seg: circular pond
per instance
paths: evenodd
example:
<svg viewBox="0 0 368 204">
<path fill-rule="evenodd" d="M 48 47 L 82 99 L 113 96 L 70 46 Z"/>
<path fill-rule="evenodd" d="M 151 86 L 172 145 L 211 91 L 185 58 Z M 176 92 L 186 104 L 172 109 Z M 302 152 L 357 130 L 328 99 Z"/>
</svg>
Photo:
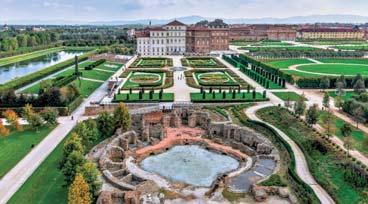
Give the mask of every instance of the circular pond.
<svg viewBox="0 0 368 204">
<path fill-rule="evenodd" d="M 198 78 L 203 82 L 208 83 L 225 83 L 229 81 L 230 81 L 230 79 L 225 73 L 221 72 L 206 72 L 208 73 L 204 73 L 198 74 Z"/>
<path fill-rule="evenodd" d="M 210 187 L 219 175 L 236 170 L 239 166 L 239 162 L 234 158 L 206 150 L 196 145 L 189 145 L 187 146 L 176 146 L 163 153 L 145 158 L 141 163 L 142 168 L 147 171 L 158 174 L 173 181 L 180 182 L 195 186 Z"/>
</svg>

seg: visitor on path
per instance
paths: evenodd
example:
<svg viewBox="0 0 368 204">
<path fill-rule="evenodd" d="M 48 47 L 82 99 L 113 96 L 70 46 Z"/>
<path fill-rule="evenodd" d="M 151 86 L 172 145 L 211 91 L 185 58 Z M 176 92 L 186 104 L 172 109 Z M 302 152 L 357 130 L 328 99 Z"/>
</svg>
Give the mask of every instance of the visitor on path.
<svg viewBox="0 0 368 204">
<path fill-rule="evenodd" d="M 71 120 L 74 120 L 74 116 L 71 116 Z"/>
</svg>

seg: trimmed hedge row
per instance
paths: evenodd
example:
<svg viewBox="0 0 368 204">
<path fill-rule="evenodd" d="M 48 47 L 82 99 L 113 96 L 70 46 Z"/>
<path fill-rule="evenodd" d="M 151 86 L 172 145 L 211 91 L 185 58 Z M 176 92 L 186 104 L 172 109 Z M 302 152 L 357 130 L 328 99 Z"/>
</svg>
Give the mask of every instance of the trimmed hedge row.
<svg viewBox="0 0 368 204">
<path fill-rule="evenodd" d="M 233 56 L 230 57 L 226 55 L 222 55 L 222 58 L 233 66 L 237 68 L 245 68 L 245 65 L 244 65 L 238 61 L 233 59 Z"/>
<path fill-rule="evenodd" d="M 49 107 L 58 111 L 59 116 L 67 116 L 71 114 L 75 109 L 77 109 L 84 100 L 83 96 L 79 96 L 73 100 L 71 103 L 64 107 Z M 2 113 L 9 109 L 14 111 L 19 115 L 23 113 L 23 107 L 7 107 L 5 108 L 0 108 L 0 115 L 4 114 Z M 37 112 L 39 112 L 43 110 L 48 107 L 33 107 L 33 109 Z"/>
<path fill-rule="evenodd" d="M 87 70 L 91 70 L 96 67 L 106 62 L 106 59 L 101 59 L 99 60 L 94 62 L 88 65 L 83 69 Z"/>
<path fill-rule="evenodd" d="M 317 77 L 313 78 L 300 78 L 296 80 L 296 85 L 300 88 L 312 89 L 316 89 L 320 88 L 320 85 L 323 78 L 321 77 L 317 78 Z M 336 84 L 337 80 L 341 77 L 327 76 L 325 77 L 328 78 L 330 82 L 329 86 L 326 88 L 331 89 L 332 89 L 336 88 Z M 345 89 L 352 89 L 354 84 L 353 85 L 354 77 L 345 77 L 346 85 Z M 366 88 L 367 86 L 368 88 L 368 78 L 364 78 Z"/>
<path fill-rule="evenodd" d="M 287 172 L 289 177 L 293 183 L 292 187 L 294 191 L 298 194 L 298 198 L 303 202 L 301 203 L 320 203 L 319 199 L 318 198 L 311 187 L 303 181 L 299 177 L 296 172 L 296 164 L 295 157 L 294 155 L 291 147 L 273 128 L 262 122 L 248 119 L 247 122 L 248 122 L 257 126 L 260 126 L 266 129 L 272 133 L 280 144 L 283 145 L 289 154 L 291 159 L 290 161 L 290 165 Z"/>
<path fill-rule="evenodd" d="M 253 67 L 257 68 L 261 68 L 270 73 L 284 79 L 288 82 L 292 84 L 294 83 L 293 75 L 285 73 L 274 67 L 263 62 L 261 62 L 249 56 L 242 54 L 239 55 L 240 60 L 246 61 L 248 63 L 252 64 Z"/>
<path fill-rule="evenodd" d="M 226 68 L 226 66 L 217 59 L 212 57 L 186 57 L 181 59 L 182 66 L 186 67 L 201 68 Z M 191 65 L 190 60 L 212 60 L 217 63 L 216 64 L 216 65 L 205 64 L 199 65 L 192 64 Z"/>
<path fill-rule="evenodd" d="M 0 85 L 0 92 L 1 92 L 13 89 L 15 90 L 30 84 L 43 78 L 47 76 L 62 70 L 73 65 L 74 65 L 74 59 L 70 59 L 68 60 L 67 60 L 49 67 L 45 68 L 41 70 L 27 75 L 14 80 L 8 82 L 2 85 Z M 96 51 L 95 50 L 90 52 L 89 52 L 79 56 L 79 61 L 83 61 L 87 60 L 89 56 L 93 55 Z"/>
<path fill-rule="evenodd" d="M 58 88 L 65 86 L 75 80 L 78 77 L 75 75 L 71 75 L 69 76 L 58 78 L 53 82 L 52 86 L 56 87 L 60 87 Z"/>
</svg>

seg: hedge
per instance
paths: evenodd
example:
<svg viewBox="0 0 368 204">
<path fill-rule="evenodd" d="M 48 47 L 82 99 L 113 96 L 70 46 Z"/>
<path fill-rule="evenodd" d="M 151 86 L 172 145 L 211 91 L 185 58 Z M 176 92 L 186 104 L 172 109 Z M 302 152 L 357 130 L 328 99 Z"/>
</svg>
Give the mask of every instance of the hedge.
<svg viewBox="0 0 368 204">
<path fill-rule="evenodd" d="M 15 90 L 30 84 L 43 78 L 47 76 L 62 70 L 73 65 L 75 63 L 74 59 L 70 59 L 54 65 L 40 70 L 14 80 L 8 82 L 4 84 L 0 85 L 0 92 L 1 92 L 13 89 Z M 89 56 L 93 55 L 96 51 L 96 50 L 89 52 L 79 56 L 79 61 L 83 61 L 87 60 Z"/>
<path fill-rule="evenodd" d="M 296 163 L 294 154 L 290 145 L 276 132 L 274 128 L 271 127 L 265 123 L 248 119 L 247 122 L 248 122 L 257 126 L 260 126 L 268 130 L 274 135 L 276 140 L 282 145 L 283 145 L 289 154 L 291 159 L 290 164 L 288 168 L 288 174 L 294 185 L 292 185 L 294 191 L 298 194 L 298 198 L 304 203 L 320 203 L 319 199 L 318 198 L 311 187 L 303 181 L 299 177 L 296 172 Z"/>
<path fill-rule="evenodd" d="M 55 79 L 55 80 L 52 85 L 52 86 L 57 87 L 61 87 L 65 86 L 75 80 L 78 77 L 75 75 L 71 75 L 69 76 L 63 77 Z"/>
<path fill-rule="evenodd" d="M 239 54 L 239 59 L 247 62 L 251 64 L 256 68 L 261 68 L 270 73 L 284 79 L 288 82 L 292 84 L 294 83 L 293 75 L 285 73 L 274 67 L 265 63 L 259 61 L 249 56 L 243 54 Z"/>
<path fill-rule="evenodd" d="M 296 80 L 296 85 L 300 88 L 312 89 L 316 89 L 320 88 L 320 83 L 323 78 L 321 77 L 313 77 L 311 78 L 300 78 Z M 330 80 L 330 84 L 328 88 L 328 89 L 332 89 L 336 88 L 336 84 L 337 80 L 341 77 L 335 76 L 325 76 Z M 352 89 L 353 87 L 353 85 L 354 77 L 345 77 L 346 85 L 345 89 Z M 368 88 L 368 78 L 364 78 L 366 88 L 367 86 Z"/>
<path fill-rule="evenodd" d="M 87 70 L 91 70 L 96 67 L 106 62 L 106 59 L 101 59 L 99 60 L 98 60 L 88 65 L 83 69 Z"/>
</svg>

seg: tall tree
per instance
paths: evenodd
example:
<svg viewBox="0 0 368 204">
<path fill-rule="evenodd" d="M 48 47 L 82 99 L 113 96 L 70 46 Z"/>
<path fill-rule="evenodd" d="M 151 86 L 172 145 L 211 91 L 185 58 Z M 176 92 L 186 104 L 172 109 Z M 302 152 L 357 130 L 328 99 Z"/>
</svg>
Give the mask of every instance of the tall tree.
<svg viewBox="0 0 368 204">
<path fill-rule="evenodd" d="M 68 204 L 88 204 L 92 203 L 92 195 L 91 197 L 89 186 L 81 174 L 77 174 L 74 179 L 74 180 L 69 189 L 68 196 Z"/>
<path fill-rule="evenodd" d="M 106 112 L 104 112 L 100 114 L 97 119 L 98 128 L 101 133 L 102 136 L 105 137 L 109 137 L 113 135 L 115 129 L 115 125 L 114 118 L 113 116 Z"/>
<path fill-rule="evenodd" d="M 76 174 L 78 168 L 82 166 L 83 166 L 86 161 L 86 160 L 81 152 L 77 151 L 74 151 L 70 153 L 65 162 L 61 170 L 64 175 L 64 179 L 67 185 L 68 185 L 73 181 Z"/>
<path fill-rule="evenodd" d="M 347 123 L 345 121 L 343 125 L 340 129 L 341 133 L 344 137 L 348 137 L 351 136 L 352 130 L 351 126 Z"/>
<path fill-rule="evenodd" d="M 55 109 L 48 107 L 49 108 L 45 108 L 41 113 L 41 116 L 48 124 L 53 125 L 57 124 L 57 121 L 58 111 Z"/>
<path fill-rule="evenodd" d="M 76 134 L 79 135 L 82 140 L 82 144 L 85 146 L 89 146 L 90 145 L 95 141 L 97 140 L 99 135 L 96 122 L 92 119 L 88 119 L 88 120 L 81 122 L 76 125 L 75 130 Z"/>
<path fill-rule="evenodd" d="M 341 96 L 339 95 L 337 96 L 336 97 L 334 103 L 335 106 L 340 110 L 342 108 L 344 103 Z"/>
<path fill-rule="evenodd" d="M 363 107 L 359 105 L 358 105 L 354 107 L 352 112 L 353 114 L 353 119 L 354 119 L 356 123 L 356 127 L 358 128 L 359 127 L 359 123 L 364 123 L 365 121 L 364 115 L 365 115 Z"/>
<path fill-rule="evenodd" d="M 10 131 L 9 129 L 4 126 L 2 119 L 0 119 L 0 136 L 4 136 L 4 137 L 9 135 Z"/>
<path fill-rule="evenodd" d="M 294 110 L 295 114 L 299 116 L 304 114 L 306 107 L 304 92 L 301 97 L 295 102 L 294 106 Z"/>
<path fill-rule="evenodd" d="M 123 133 L 124 132 L 130 130 L 131 126 L 131 118 L 128 109 L 124 103 L 120 103 L 118 107 L 118 108 L 115 109 L 114 116 L 115 124 L 117 128 L 121 128 Z"/>
<path fill-rule="evenodd" d="M 326 128 L 326 130 L 327 136 L 331 136 L 332 134 L 335 130 L 336 126 L 335 123 L 336 125 L 336 120 L 332 113 L 330 109 L 328 109 L 328 110 L 324 112 L 321 116 L 321 119 L 323 123 Z"/>
<path fill-rule="evenodd" d="M 91 195 L 96 196 L 98 195 L 100 189 L 102 184 L 99 179 L 100 175 L 99 171 L 95 163 L 88 161 L 83 166 L 79 167 L 77 171 L 84 177 L 86 181 L 89 185 L 89 187 Z"/>
<path fill-rule="evenodd" d="M 13 110 L 9 109 L 7 110 L 6 110 L 3 114 L 7 121 L 13 129 L 15 129 L 19 131 L 23 131 L 21 130 L 23 129 L 19 121 L 19 117 L 18 116 Z"/>
<path fill-rule="evenodd" d="M 76 152 L 81 152 L 83 155 L 84 151 L 84 148 L 82 144 L 82 140 L 74 131 L 71 136 L 65 141 L 63 149 L 63 155 L 59 165 L 59 166 L 61 170 L 64 166 L 70 154 L 75 151 Z"/>
<path fill-rule="evenodd" d="M 38 132 L 38 128 L 42 126 L 43 122 L 42 117 L 41 119 L 40 115 L 33 111 L 33 107 L 29 104 L 26 104 L 24 108 L 23 106 L 23 116 L 32 128 L 37 130 L 36 131 Z"/>
<path fill-rule="evenodd" d="M 318 107 L 316 104 L 312 106 L 307 110 L 306 115 L 306 122 L 311 126 L 317 123 L 318 117 Z"/>
<path fill-rule="evenodd" d="M 354 92 L 358 93 L 356 94 L 361 94 L 361 93 L 365 92 L 365 84 L 364 79 L 358 79 L 355 83 L 353 89 L 354 87 Z"/>
<path fill-rule="evenodd" d="M 330 79 L 327 77 L 325 76 L 321 78 L 320 83 L 319 85 L 322 90 L 324 90 L 330 87 Z"/>
<path fill-rule="evenodd" d="M 327 108 L 327 110 L 330 106 L 330 97 L 328 92 L 325 92 L 323 99 L 323 107 Z"/>
</svg>

